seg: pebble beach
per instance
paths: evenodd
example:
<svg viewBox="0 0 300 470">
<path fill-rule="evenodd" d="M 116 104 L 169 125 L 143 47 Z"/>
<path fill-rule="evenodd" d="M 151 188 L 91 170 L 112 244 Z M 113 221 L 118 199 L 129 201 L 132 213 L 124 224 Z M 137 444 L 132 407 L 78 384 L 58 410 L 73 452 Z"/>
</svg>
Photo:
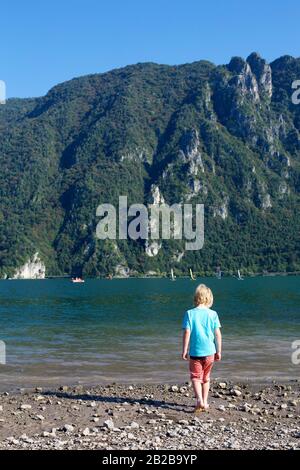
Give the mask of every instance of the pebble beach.
<svg viewBox="0 0 300 470">
<path fill-rule="evenodd" d="M 38 388 L 10 393 L 6 392 L 1 394 L 0 417 L 0 449 L 21 449 L 36 450 L 66 449 L 144 450 L 248 449 L 300 449 L 300 381 L 294 380 L 287 383 L 256 384 L 213 381 L 211 385 L 210 408 L 208 412 L 194 413 L 194 399 L 190 383 L 157 385 L 120 385 L 114 384 L 90 388 L 82 386 L 71 387 L 62 385 L 56 389 L 48 389 Z"/>
</svg>

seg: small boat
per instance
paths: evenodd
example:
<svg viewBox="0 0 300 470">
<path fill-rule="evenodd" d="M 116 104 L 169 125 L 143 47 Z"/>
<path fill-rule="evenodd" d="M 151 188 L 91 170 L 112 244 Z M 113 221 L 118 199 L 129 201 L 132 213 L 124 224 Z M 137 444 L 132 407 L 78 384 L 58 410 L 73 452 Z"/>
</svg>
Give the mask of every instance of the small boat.
<svg viewBox="0 0 300 470">
<path fill-rule="evenodd" d="M 238 278 L 237 276 L 238 280 L 243 280 L 245 279 L 241 276 L 240 271 L 239 269 L 237 272 L 238 274 Z"/>
<path fill-rule="evenodd" d="M 190 274 L 191 280 L 195 281 L 196 279 L 193 274 L 191 267 L 189 270 Z"/>
<path fill-rule="evenodd" d="M 221 271 L 217 271 L 216 274 L 217 279 L 221 279 L 222 277 L 222 272 Z"/>
<path fill-rule="evenodd" d="M 174 281 L 176 280 L 176 276 L 174 274 L 173 267 L 171 270 L 171 280 Z"/>
<path fill-rule="evenodd" d="M 73 278 L 70 280 L 74 283 L 83 283 L 85 282 L 84 279 L 83 279 L 79 277 L 74 277 L 76 278 Z"/>
</svg>

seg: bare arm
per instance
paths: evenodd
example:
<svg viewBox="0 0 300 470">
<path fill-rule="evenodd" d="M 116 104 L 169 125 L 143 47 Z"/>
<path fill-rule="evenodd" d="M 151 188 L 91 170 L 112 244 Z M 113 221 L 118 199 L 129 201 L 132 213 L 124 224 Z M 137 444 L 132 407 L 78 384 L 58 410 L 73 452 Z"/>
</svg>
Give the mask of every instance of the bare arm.
<svg viewBox="0 0 300 470">
<path fill-rule="evenodd" d="M 188 351 L 190 336 L 190 331 L 189 329 L 185 329 L 183 333 L 183 337 L 182 354 L 182 359 L 184 360 L 188 360 Z"/>
<path fill-rule="evenodd" d="M 222 350 L 222 337 L 220 328 L 216 328 L 215 331 L 215 339 L 216 351 L 215 360 L 217 361 L 221 360 Z"/>
</svg>

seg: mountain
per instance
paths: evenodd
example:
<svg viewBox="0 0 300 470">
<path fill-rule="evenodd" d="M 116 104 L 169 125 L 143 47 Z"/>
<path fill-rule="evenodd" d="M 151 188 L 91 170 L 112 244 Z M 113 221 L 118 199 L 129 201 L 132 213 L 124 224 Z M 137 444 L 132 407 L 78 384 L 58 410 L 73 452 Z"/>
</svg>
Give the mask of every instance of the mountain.
<svg viewBox="0 0 300 470">
<path fill-rule="evenodd" d="M 284 56 L 269 64 L 255 52 L 246 59 L 234 56 L 228 65 L 217 66 L 205 60 L 177 66 L 142 63 L 104 73 L 77 78 L 55 86 L 44 97 L 29 99 L 9 99 L 0 109 L 0 275 L 22 277 L 25 270 L 48 275 L 74 274 L 88 276 L 101 276 L 110 273 L 124 275 L 154 272 L 165 273 L 173 267 L 176 273 L 186 273 L 190 266 L 197 273 L 208 274 L 214 272 L 217 266 L 228 273 L 240 268 L 245 272 L 300 270 L 300 229 L 299 206 L 300 174 L 300 106 L 292 103 L 292 82 L 300 78 L 300 59 Z M 184 241 L 98 240 L 95 235 L 97 222 L 96 207 L 102 203 L 118 204 L 118 195 L 128 195 L 128 203 L 151 203 L 163 200 L 169 204 L 182 202 L 203 203 L 205 208 L 205 243 L 200 251 L 185 251 Z"/>
</svg>

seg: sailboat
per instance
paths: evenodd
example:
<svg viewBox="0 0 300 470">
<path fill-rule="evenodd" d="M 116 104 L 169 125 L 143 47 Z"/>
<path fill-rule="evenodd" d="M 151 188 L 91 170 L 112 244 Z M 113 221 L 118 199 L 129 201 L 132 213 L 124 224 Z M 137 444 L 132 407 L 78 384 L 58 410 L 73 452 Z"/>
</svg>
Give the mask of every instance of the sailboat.
<svg viewBox="0 0 300 470">
<path fill-rule="evenodd" d="M 173 267 L 171 270 L 171 280 L 174 281 L 176 280 L 176 276 L 174 274 Z"/>
<path fill-rule="evenodd" d="M 241 276 L 240 271 L 240 270 L 237 271 L 238 275 L 238 280 L 243 280 L 245 279 Z"/>
<path fill-rule="evenodd" d="M 193 274 L 191 267 L 189 270 L 190 274 L 191 280 L 194 280 L 192 281 L 196 280 L 196 279 Z"/>
<path fill-rule="evenodd" d="M 218 266 L 217 265 L 215 274 L 217 278 L 217 279 L 221 279 L 222 275 L 222 272 L 220 266 Z"/>
</svg>

